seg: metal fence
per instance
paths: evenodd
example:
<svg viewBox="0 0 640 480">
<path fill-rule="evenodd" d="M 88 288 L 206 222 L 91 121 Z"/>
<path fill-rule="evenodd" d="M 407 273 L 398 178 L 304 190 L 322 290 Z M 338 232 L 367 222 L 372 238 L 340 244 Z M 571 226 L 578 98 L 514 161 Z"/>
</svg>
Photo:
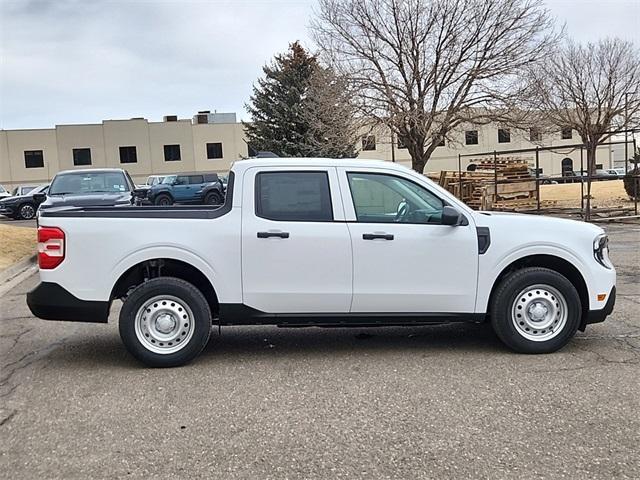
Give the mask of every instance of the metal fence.
<svg viewBox="0 0 640 480">
<path fill-rule="evenodd" d="M 526 162 L 530 167 L 528 180 L 535 183 L 535 190 L 529 198 L 529 202 L 521 202 L 524 208 L 511 208 L 496 204 L 493 210 L 512 210 L 532 213 L 555 214 L 578 217 L 595 221 L 640 218 L 638 203 L 639 164 L 635 164 L 634 169 L 630 170 L 628 147 L 632 148 L 632 153 L 637 151 L 636 139 L 625 141 L 613 141 L 599 145 L 599 149 L 606 148 L 611 152 L 611 147 L 617 145 L 625 145 L 624 175 L 632 180 L 634 190 L 631 201 L 620 184 L 610 184 L 611 181 L 623 182 L 623 175 L 601 172 L 593 177 L 587 166 L 586 148 L 583 144 L 504 150 L 458 155 L 457 185 L 448 188 L 460 198 L 468 201 L 468 191 L 465 199 L 465 183 L 472 175 L 465 176 L 465 172 L 474 172 L 473 166 L 480 164 L 485 174 L 490 167 L 494 176 L 482 180 L 486 192 L 493 193 L 498 199 L 498 192 L 513 190 L 508 185 L 523 182 L 524 177 L 512 178 L 500 172 L 506 160 Z M 545 155 L 545 165 L 562 162 L 562 174 L 544 175 L 541 159 Z M 579 171 L 575 170 L 568 156 L 569 152 L 574 157 L 579 154 Z M 623 192 L 619 198 L 610 198 L 609 189 Z M 587 212 L 587 194 L 589 181 L 591 184 L 591 201 Z"/>
</svg>

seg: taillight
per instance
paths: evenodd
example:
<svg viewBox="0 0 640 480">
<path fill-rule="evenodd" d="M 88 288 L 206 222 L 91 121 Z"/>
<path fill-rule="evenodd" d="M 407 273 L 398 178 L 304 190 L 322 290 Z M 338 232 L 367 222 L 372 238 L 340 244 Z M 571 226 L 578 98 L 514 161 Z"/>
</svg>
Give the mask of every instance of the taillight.
<svg viewBox="0 0 640 480">
<path fill-rule="evenodd" d="M 65 257 L 65 235 L 63 231 L 56 227 L 38 227 L 38 263 L 40 269 L 51 269 L 55 268 L 62 263 Z"/>
</svg>

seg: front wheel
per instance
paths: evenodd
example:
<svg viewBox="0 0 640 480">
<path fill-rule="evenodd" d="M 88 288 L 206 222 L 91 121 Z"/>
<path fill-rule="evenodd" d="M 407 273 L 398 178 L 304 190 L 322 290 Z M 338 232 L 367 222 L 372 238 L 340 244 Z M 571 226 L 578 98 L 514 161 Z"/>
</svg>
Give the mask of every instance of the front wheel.
<svg viewBox="0 0 640 480">
<path fill-rule="evenodd" d="M 491 322 L 495 332 L 502 342 L 515 351 L 523 353 L 547 353 L 556 351 L 565 346 L 575 334 L 580 323 L 582 307 L 579 295 L 572 283 L 560 273 L 546 268 L 531 267 L 512 272 L 502 279 L 493 296 L 491 307 Z"/>
<path fill-rule="evenodd" d="M 126 299 L 120 312 L 119 325 L 120 336 L 127 350 L 140 361 L 151 367 L 171 367 L 183 365 L 194 359 L 204 348 L 209 340 L 212 320 L 209 305 L 201 292 L 191 284 L 181 279 L 170 277 L 161 277 L 147 281 L 133 290 Z"/>
<path fill-rule="evenodd" d="M 18 212 L 18 219 L 29 220 L 33 219 L 34 218 L 36 214 L 36 210 L 34 205 L 30 203 L 26 203 L 22 205 L 21 205 Z"/>
<path fill-rule="evenodd" d="M 173 204 L 173 202 L 172 198 L 168 195 L 164 194 L 159 194 L 155 199 L 154 204 L 158 206 L 169 206 Z"/>
</svg>

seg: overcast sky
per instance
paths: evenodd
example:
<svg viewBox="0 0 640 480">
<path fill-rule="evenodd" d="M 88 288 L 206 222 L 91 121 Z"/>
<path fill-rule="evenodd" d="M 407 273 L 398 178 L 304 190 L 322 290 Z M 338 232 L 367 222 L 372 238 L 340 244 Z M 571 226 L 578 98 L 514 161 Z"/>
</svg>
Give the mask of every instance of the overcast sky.
<svg viewBox="0 0 640 480">
<path fill-rule="evenodd" d="M 307 28 L 315 0 L 173 0 L 0 0 L 0 129 L 50 128 L 57 124 L 88 123 L 141 116 L 157 121 L 169 113 L 188 119 L 199 109 L 238 113 L 239 118 L 247 118 L 243 107 L 251 92 L 252 85 L 274 53 L 286 50 L 288 43 L 297 39 L 311 47 Z M 547 0 L 547 4 L 560 23 L 566 22 L 568 35 L 583 41 L 609 36 L 621 36 L 640 44 L 640 0 Z"/>
</svg>

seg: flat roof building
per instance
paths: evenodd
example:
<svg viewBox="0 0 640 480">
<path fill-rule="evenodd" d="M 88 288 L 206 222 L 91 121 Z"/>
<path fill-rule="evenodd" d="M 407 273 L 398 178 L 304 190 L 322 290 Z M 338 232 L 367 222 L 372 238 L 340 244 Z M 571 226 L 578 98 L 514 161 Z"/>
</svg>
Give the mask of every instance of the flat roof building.
<svg viewBox="0 0 640 480">
<path fill-rule="evenodd" d="M 234 161 L 248 157 L 249 152 L 243 125 L 237 121 L 235 113 L 223 113 L 200 111 L 190 119 L 179 119 L 174 115 L 167 115 L 162 122 L 153 122 L 141 117 L 124 120 L 106 120 L 99 124 L 60 125 L 47 129 L 0 130 L 0 183 L 7 187 L 22 184 L 38 184 L 48 182 L 58 171 L 76 168 L 99 167 L 124 167 L 137 182 L 143 182 L 148 175 L 187 172 L 227 172 Z M 458 165 L 458 156 L 484 152 L 531 148 L 537 145 L 554 146 L 554 150 L 540 152 L 540 167 L 544 175 L 560 175 L 564 170 L 580 170 L 580 149 L 571 149 L 566 146 L 581 143 L 576 133 L 559 127 L 556 133 L 537 139 L 531 137 L 535 132 L 517 130 L 493 124 L 479 126 L 467 125 L 457 130 L 434 151 L 424 171 L 455 170 Z M 364 132 L 358 146 L 358 157 L 394 161 L 411 166 L 410 154 L 383 127 Z M 597 162 L 607 168 L 624 166 L 624 145 L 616 145 L 599 148 Z M 533 166 L 533 152 L 516 155 L 528 159 Z M 464 157 L 461 168 L 466 169 L 472 158 Z"/>
</svg>

